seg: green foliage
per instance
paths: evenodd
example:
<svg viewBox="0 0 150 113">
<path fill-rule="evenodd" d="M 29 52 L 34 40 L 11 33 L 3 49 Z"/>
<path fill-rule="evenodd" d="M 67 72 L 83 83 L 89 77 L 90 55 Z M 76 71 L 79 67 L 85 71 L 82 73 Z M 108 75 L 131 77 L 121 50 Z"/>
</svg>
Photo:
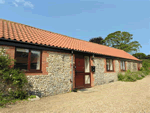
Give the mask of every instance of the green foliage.
<svg viewBox="0 0 150 113">
<path fill-rule="evenodd" d="M 139 48 L 142 47 L 139 43 L 138 41 L 132 41 L 132 42 L 130 41 L 134 38 L 132 37 L 133 35 L 127 32 L 115 31 L 117 32 L 111 33 L 106 37 L 104 41 L 105 43 L 105 45 L 119 49 L 123 50 L 127 52 L 138 51 Z"/>
<path fill-rule="evenodd" d="M 149 63 L 145 61 L 142 62 L 142 66 L 140 70 L 141 71 L 133 72 L 129 71 L 131 70 L 127 70 L 124 75 L 121 73 L 118 74 L 118 80 L 121 81 L 128 81 L 133 82 L 137 80 L 139 80 L 143 78 L 150 73 L 149 67 Z"/>
<path fill-rule="evenodd" d="M 4 106 L 4 105 L 12 100 L 17 99 L 26 99 L 28 96 L 27 90 L 28 86 L 28 82 L 26 77 L 24 73 L 18 69 L 11 68 L 11 65 L 14 64 L 14 60 L 13 60 L 6 54 L 5 53 L 4 49 L 2 49 L 2 51 L 0 53 L 0 82 L 1 80 L 0 85 L 0 106 Z"/>
<path fill-rule="evenodd" d="M 28 97 L 31 98 L 29 99 L 36 98 L 36 95 L 32 95 Z"/>
<path fill-rule="evenodd" d="M 142 62 L 142 67 L 146 70 L 148 70 L 149 66 L 147 62 L 145 61 Z"/>
<path fill-rule="evenodd" d="M 95 37 L 97 38 L 92 38 L 88 41 L 91 42 L 99 44 L 105 45 L 104 39 L 101 37 Z"/>
<path fill-rule="evenodd" d="M 144 61 L 148 63 L 148 67 L 150 67 L 150 59 L 140 59 L 143 61 L 144 63 Z"/>
<path fill-rule="evenodd" d="M 124 79 L 124 75 L 120 73 L 118 75 L 118 79 L 119 81 L 123 81 Z"/>
<path fill-rule="evenodd" d="M 3 97 L 3 93 L 0 93 L 0 107 L 4 107 L 6 103 L 10 102 L 9 101 L 9 99 L 5 97 Z"/>
<path fill-rule="evenodd" d="M 119 73 L 118 76 L 118 80 L 121 81 L 129 82 L 133 82 L 137 80 L 139 80 L 145 77 L 147 75 L 145 73 L 141 71 L 133 72 L 127 71 L 129 72 L 124 73 L 126 74 Z"/>
<path fill-rule="evenodd" d="M 137 53 L 133 54 L 133 56 L 139 59 L 145 59 L 146 57 L 147 56 L 143 53 Z"/>
<path fill-rule="evenodd" d="M 150 72 L 149 67 L 149 63 L 145 61 L 143 61 L 142 64 L 142 68 L 140 70 L 144 72 L 145 74 L 149 74 Z"/>
<path fill-rule="evenodd" d="M 127 69 L 127 73 L 130 73 L 132 71 L 128 70 Z"/>
<path fill-rule="evenodd" d="M 147 56 L 143 59 L 149 59 L 150 61 L 150 55 L 145 55 Z"/>
<path fill-rule="evenodd" d="M 5 54 L 5 50 L 3 48 L 0 53 L 0 70 L 7 70 L 11 68 L 9 66 L 13 64 L 11 62 L 15 60 L 9 59 L 9 56 Z"/>
<path fill-rule="evenodd" d="M 150 55 L 147 55 L 145 59 L 149 59 L 150 61 Z"/>
</svg>

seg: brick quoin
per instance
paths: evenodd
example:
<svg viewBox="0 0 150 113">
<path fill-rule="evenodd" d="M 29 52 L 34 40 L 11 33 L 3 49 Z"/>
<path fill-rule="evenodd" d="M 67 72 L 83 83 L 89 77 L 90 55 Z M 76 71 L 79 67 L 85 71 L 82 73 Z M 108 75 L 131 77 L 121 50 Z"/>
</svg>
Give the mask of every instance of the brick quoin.
<svg viewBox="0 0 150 113">
<path fill-rule="evenodd" d="M 6 55 L 7 53 L 10 57 L 10 58 L 14 59 L 15 57 L 15 47 L 12 46 L 8 46 L 0 45 L 2 47 L 6 50 Z"/>
<path fill-rule="evenodd" d="M 91 80 L 90 83 L 91 81 L 91 87 L 94 87 L 94 75 L 93 77 L 94 73 L 95 72 L 90 71 L 91 78 L 90 76 Z M 93 63 L 92 56 L 90 56 L 90 69 L 91 71 L 91 66 L 93 66 Z"/>
<path fill-rule="evenodd" d="M 2 47 L 6 50 L 6 54 L 8 54 L 11 59 L 14 59 L 15 57 L 15 47 L 11 46 L 0 45 Z M 13 64 L 9 67 L 13 67 L 15 65 Z"/>
</svg>

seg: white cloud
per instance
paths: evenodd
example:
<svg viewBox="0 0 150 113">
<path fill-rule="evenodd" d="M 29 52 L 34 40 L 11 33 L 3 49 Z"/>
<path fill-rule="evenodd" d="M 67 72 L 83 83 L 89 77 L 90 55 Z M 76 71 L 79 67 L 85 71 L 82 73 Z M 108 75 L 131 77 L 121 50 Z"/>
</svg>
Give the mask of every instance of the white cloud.
<svg viewBox="0 0 150 113">
<path fill-rule="evenodd" d="M 13 4 L 17 7 L 21 4 L 25 7 L 29 7 L 33 9 L 34 7 L 34 6 L 30 1 L 20 0 L 13 0 L 12 3 Z M 6 0 L 0 0 L 0 4 L 4 4 Z"/>
<path fill-rule="evenodd" d="M 24 5 L 25 7 L 29 7 L 33 9 L 34 7 L 34 6 L 30 1 L 20 0 L 15 0 L 15 2 L 13 3 L 20 3 Z M 17 5 L 18 5 L 19 4 L 17 4 Z"/>
<path fill-rule="evenodd" d="M 30 1 L 26 1 L 25 3 L 24 1 L 24 6 L 29 7 L 33 9 L 34 7 L 34 6 Z"/>
<path fill-rule="evenodd" d="M 0 4 L 4 4 L 5 2 L 5 0 L 0 0 Z"/>
<path fill-rule="evenodd" d="M 15 2 L 12 3 L 17 7 L 18 7 L 18 4 Z"/>
<path fill-rule="evenodd" d="M 26 2 L 23 0 L 14 0 L 17 2 Z"/>
</svg>

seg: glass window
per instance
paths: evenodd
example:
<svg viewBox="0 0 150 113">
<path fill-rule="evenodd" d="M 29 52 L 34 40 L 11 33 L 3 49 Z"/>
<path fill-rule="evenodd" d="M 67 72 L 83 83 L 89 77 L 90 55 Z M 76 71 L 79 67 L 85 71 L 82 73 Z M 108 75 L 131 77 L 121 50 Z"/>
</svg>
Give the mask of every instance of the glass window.
<svg viewBox="0 0 150 113">
<path fill-rule="evenodd" d="M 85 75 L 85 84 L 90 84 L 90 75 Z"/>
<path fill-rule="evenodd" d="M 15 68 L 18 68 L 22 70 L 27 70 L 28 68 L 28 59 L 29 49 L 23 49 L 17 48 L 16 51 L 16 57 L 15 55 L 16 59 L 16 63 Z"/>
<path fill-rule="evenodd" d="M 111 58 L 110 61 L 110 70 L 113 70 L 113 63 Z"/>
<path fill-rule="evenodd" d="M 125 61 L 122 61 L 121 59 L 120 64 L 121 71 L 125 71 Z"/>
<path fill-rule="evenodd" d="M 111 59 L 106 59 L 106 67 L 107 71 L 113 71 L 113 60 Z"/>
<path fill-rule="evenodd" d="M 106 64 L 108 64 L 106 66 L 108 71 L 109 69 L 110 71 L 110 66 L 109 61 L 108 59 Z"/>
<path fill-rule="evenodd" d="M 31 50 L 31 69 L 40 70 L 40 51 Z"/>
<path fill-rule="evenodd" d="M 85 72 L 87 73 L 91 72 L 90 71 L 89 67 L 90 69 L 89 61 L 89 56 L 86 56 L 84 57 L 85 61 Z"/>
<path fill-rule="evenodd" d="M 15 68 L 18 68 L 22 70 L 29 71 L 29 72 L 34 70 L 37 71 L 35 70 L 40 70 L 40 64 L 41 66 L 40 62 L 41 64 L 40 59 L 41 59 L 40 56 L 41 58 L 41 53 L 40 51 L 27 49 L 17 48 L 16 51 L 16 55 L 15 57 L 16 61 Z"/>
</svg>

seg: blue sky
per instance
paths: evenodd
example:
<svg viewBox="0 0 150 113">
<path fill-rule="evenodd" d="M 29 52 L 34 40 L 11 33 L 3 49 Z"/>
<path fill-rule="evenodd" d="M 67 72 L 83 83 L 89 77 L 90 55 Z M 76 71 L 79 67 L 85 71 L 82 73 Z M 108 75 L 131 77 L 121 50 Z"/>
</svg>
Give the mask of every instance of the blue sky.
<svg viewBox="0 0 150 113">
<path fill-rule="evenodd" d="M 88 41 L 91 38 L 100 36 L 104 38 L 110 33 L 117 31 L 126 31 L 133 34 L 133 40 L 139 41 L 142 46 L 139 52 L 142 52 L 146 54 L 150 54 L 150 27 L 149 29 L 150 23 L 150 0 L 42 0 L 44 1 L 38 0 L 0 0 L 0 18 L 9 20 L 21 23 L 35 27 L 54 32 L 70 36 L 76 38 Z"/>
</svg>

